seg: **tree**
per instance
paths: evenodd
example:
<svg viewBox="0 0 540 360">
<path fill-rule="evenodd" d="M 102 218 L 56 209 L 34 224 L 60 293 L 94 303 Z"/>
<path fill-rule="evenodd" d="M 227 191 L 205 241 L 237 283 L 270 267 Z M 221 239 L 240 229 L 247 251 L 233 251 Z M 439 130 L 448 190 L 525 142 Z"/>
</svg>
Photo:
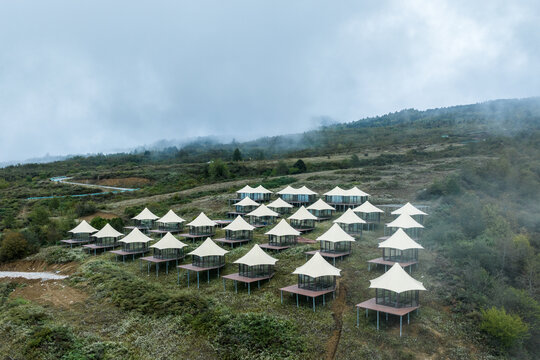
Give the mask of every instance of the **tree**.
<svg viewBox="0 0 540 360">
<path fill-rule="evenodd" d="M 0 261 L 9 261 L 23 258 L 33 252 L 33 249 L 25 238 L 21 233 L 12 231 L 7 231 L 4 235 L 0 248 Z"/>
<path fill-rule="evenodd" d="M 350 158 L 350 166 L 352 167 L 356 167 L 360 166 L 360 161 L 359 157 L 355 154 L 352 154 Z"/>
<path fill-rule="evenodd" d="M 233 161 L 237 162 L 242 160 L 242 155 L 239 149 L 240 148 L 236 148 L 234 151 L 233 156 Z"/>
<path fill-rule="evenodd" d="M 297 169 L 299 173 L 303 173 L 307 171 L 307 169 L 306 165 L 302 159 L 300 159 L 292 166 Z"/>
<path fill-rule="evenodd" d="M 226 164 L 220 159 L 216 159 L 210 163 L 208 171 L 209 171 L 209 176 L 213 179 L 225 179 L 229 177 L 230 173 L 228 168 Z"/>
<path fill-rule="evenodd" d="M 107 224 L 107 220 L 98 216 L 96 216 L 91 220 L 90 225 L 99 230 L 100 229 L 101 229 Z"/>
<path fill-rule="evenodd" d="M 286 175 L 289 173 L 289 169 L 283 160 L 280 160 L 277 165 L 274 169 L 273 171 L 274 175 Z"/>
<path fill-rule="evenodd" d="M 528 332 L 528 325 L 522 321 L 522 319 L 517 315 L 507 314 L 504 308 L 500 309 L 493 307 L 487 310 L 482 310 L 482 320 L 480 328 L 499 342 L 503 347 L 508 348 L 512 346 L 517 341 L 525 338 Z"/>
</svg>

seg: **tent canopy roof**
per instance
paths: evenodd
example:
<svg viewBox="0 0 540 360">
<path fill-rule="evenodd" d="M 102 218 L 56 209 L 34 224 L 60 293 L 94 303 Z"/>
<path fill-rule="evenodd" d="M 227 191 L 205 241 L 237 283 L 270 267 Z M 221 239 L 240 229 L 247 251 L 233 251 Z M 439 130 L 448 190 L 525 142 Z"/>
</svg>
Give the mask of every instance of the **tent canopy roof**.
<svg viewBox="0 0 540 360">
<path fill-rule="evenodd" d="M 395 220 L 385 225 L 388 227 L 394 227 L 407 229 L 412 228 L 424 228 L 424 226 L 420 224 L 410 216 L 406 214 L 401 214 L 403 215 L 399 215 Z"/>
<path fill-rule="evenodd" d="M 323 194 L 323 195 L 330 196 L 346 196 L 347 193 L 346 190 L 345 190 L 338 186 L 335 186 L 333 189 Z"/>
<path fill-rule="evenodd" d="M 353 210 L 349 208 L 337 219 L 333 221 L 334 223 L 349 224 L 364 224 L 367 222 L 366 221 L 360 218 Z"/>
<path fill-rule="evenodd" d="M 235 192 L 238 193 L 252 193 L 254 189 L 255 188 L 253 188 L 249 185 L 245 185 L 243 188 Z"/>
<path fill-rule="evenodd" d="M 171 209 L 162 217 L 155 222 L 166 224 L 182 223 L 186 221 L 179 216 Z"/>
<path fill-rule="evenodd" d="M 115 229 L 108 223 L 102 228 L 102 229 L 93 235 L 94 237 L 99 238 L 117 238 L 124 235 L 123 234 Z"/>
<path fill-rule="evenodd" d="M 241 216 L 237 216 L 232 222 L 223 228 L 225 230 L 236 231 L 240 231 L 245 230 L 250 231 L 255 229 L 255 227 L 250 224 L 246 221 Z"/>
<path fill-rule="evenodd" d="M 315 278 L 323 276 L 340 276 L 340 270 L 329 263 L 321 256 L 319 252 L 316 252 L 305 264 L 299 267 L 294 270 L 293 274 L 306 275 Z"/>
<path fill-rule="evenodd" d="M 251 197 L 244 197 L 243 199 L 233 205 L 238 206 L 259 206 L 259 203 L 258 203 L 250 198 Z"/>
<path fill-rule="evenodd" d="M 267 216 L 271 216 L 276 217 L 280 215 L 276 212 L 268 208 L 265 204 L 261 204 L 259 207 L 247 214 L 245 215 L 248 216 L 263 217 Z"/>
<path fill-rule="evenodd" d="M 317 195 L 317 193 L 311 190 L 304 185 L 304 186 L 300 187 L 302 188 L 297 189 L 297 194 L 302 195 Z"/>
<path fill-rule="evenodd" d="M 149 209 L 145 207 L 139 214 L 132 218 L 132 219 L 141 221 L 142 220 L 155 220 L 159 218 L 158 216 L 152 213 Z"/>
<path fill-rule="evenodd" d="M 307 210 L 334 210 L 335 212 L 335 208 L 331 206 L 325 202 L 321 199 L 318 199 L 317 201 L 307 207 Z"/>
<path fill-rule="evenodd" d="M 359 206 L 353 209 L 354 212 L 367 213 L 384 213 L 384 211 L 371 204 L 369 201 L 366 201 Z"/>
<path fill-rule="evenodd" d="M 284 219 L 282 219 L 277 225 L 267 232 L 264 234 L 268 235 L 283 236 L 290 235 L 294 235 L 296 236 L 300 235 L 300 232 L 296 230 Z"/>
<path fill-rule="evenodd" d="M 240 258 L 233 263 L 248 265 L 246 266 L 265 265 L 274 265 L 278 260 L 269 255 L 261 249 L 259 245 L 255 244 L 250 251 Z"/>
<path fill-rule="evenodd" d="M 188 226 L 198 227 L 209 226 L 216 226 L 217 224 L 212 220 L 208 218 L 204 212 L 201 212 L 193 221 L 188 224 Z"/>
<path fill-rule="evenodd" d="M 353 242 L 355 241 L 354 237 L 353 237 L 346 232 L 337 224 L 333 224 L 326 232 L 317 238 L 317 241 L 327 241 L 335 243 L 338 242 Z"/>
<path fill-rule="evenodd" d="M 268 204 L 267 206 L 270 208 L 278 209 L 279 208 L 293 208 L 293 205 L 290 204 L 285 201 L 281 198 L 277 198 L 277 199 Z"/>
<path fill-rule="evenodd" d="M 166 235 L 153 245 L 149 246 L 152 248 L 156 248 L 161 250 L 168 249 L 181 249 L 187 246 L 187 245 L 182 242 L 175 237 L 169 232 L 167 232 Z"/>
<path fill-rule="evenodd" d="M 396 262 L 387 272 L 373 280 L 370 280 L 370 284 L 369 288 L 384 289 L 392 291 L 397 293 L 401 293 L 406 291 L 417 290 L 426 290 L 422 283 L 418 281 L 413 278 Z"/>
<path fill-rule="evenodd" d="M 71 230 L 68 231 L 75 234 L 82 233 L 86 233 L 90 234 L 99 231 L 85 221 L 87 220 L 82 220 L 76 227 Z"/>
<path fill-rule="evenodd" d="M 211 256 L 222 256 L 229 252 L 225 250 L 220 247 L 216 244 L 209 238 L 207 238 L 200 246 L 188 254 L 191 255 L 195 255 L 200 257 Z"/>
<path fill-rule="evenodd" d="M 318 218 L 307 210 L 304 206 L 301 206 L 297 211 L 288 218 L 290 221 L 291 219 L 298 220 L 317 220 Z"/>
<path fill-rule="evenodd" d="M 120 240 L 119 241 L 119 242 L 126 243 L 147 243 L 151 241 L 152 241 L 152 239 L 146 235 L 141 232 L 138 228 L 134 228 L 130 233 Z"/>
<path fill-rule="evenodd" d="M 406 214 L 411 216 L 420 215 L 428 215 L 428 214 L 418 209 L 409 202 L 407 202 L 407 203 L 398 209 L 391 212 L 392 215 L 397 215 Z"/>
<path fill-rule="evenodd" d="M 273 192 L 267 189 L 261 185 L 258 185 L 253 191 L 253 193 L 268 194 L 272 194 Z"/>
<path fill-rule="evenodd" d="M 378 244 L 378 248 L 388 248 L 400 250 L 415 249 L 423 249 L 423 247 L 408 236 L 402 228 L 397 228 L 399 229 L 387 239 L 384 241 Z"/>
<path fill-rule="evenodd" d="M 346 190 L 346 195 L 349 196 L 356 196 L 363 197 L 370 196 L 369 194 L 361 190 L 355 186 L 354 186 L 350 189 Z"/>
</svg>

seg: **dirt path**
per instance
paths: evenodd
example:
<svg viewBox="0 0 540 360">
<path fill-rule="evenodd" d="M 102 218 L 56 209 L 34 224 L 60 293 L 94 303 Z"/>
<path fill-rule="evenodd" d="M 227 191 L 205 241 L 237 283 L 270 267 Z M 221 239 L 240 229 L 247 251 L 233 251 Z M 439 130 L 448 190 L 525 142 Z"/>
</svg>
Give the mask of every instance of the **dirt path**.
<svg viewBox="0 0 540 360">
<path fill-rule="evenodd" d="M 335 359 L 341 335 L 343 323 L 342 319 L 343 313 L 346 307 L 346 301 L 347 287 L 340 280 L 338 284 L 339 292 L 337 298 L 332 305 L 333 316 L 335 323 L 335 329 L 332 334 L 326 346 L 326 360 L 331 360 Z"/>
<path fill-rule="evenodd" d="M 46 262 L 39 260 L 18 260 L 18 261 L 6 263 L 0 263 L 0 271 L 11 271 L 34 272 L 41 272 L 45 271 L 54 272 L 58 271 L 63 275 L 67 275 L 71 274 L 75 272 L 79 264 L 75 262 L 68 263 L 62 264 L 47 264 Z"/>
</svg>

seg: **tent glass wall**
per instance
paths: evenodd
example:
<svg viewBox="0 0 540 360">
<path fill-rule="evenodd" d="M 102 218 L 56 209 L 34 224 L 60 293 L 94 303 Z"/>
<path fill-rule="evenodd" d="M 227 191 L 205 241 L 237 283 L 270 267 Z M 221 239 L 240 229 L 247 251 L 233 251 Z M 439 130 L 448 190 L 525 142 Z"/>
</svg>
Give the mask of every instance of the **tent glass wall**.
<svg viewBox="0 0 540 360">
<path fill-rule="evenodd" d="M 201 257 L 196 255 L 193 255 L 193 260 L 192 262 L 194 266 L 201 267 L 212 267 L 223 266 L 225 263 L 225 257 L 223 256 L 205 256 Z"/>
<path fill-rule="evenodd" d="M 148 243 L 140 242 L 136 242 L 138 243 L 122 243 L 122 247 L 123 251 L 128 252 L 133 252 L 148 251 L 149 247 L 148 248 Z"/>
<path fill-rule="evenodd" d="M 190 226 L 189 230 L 189 234 L 192 235 L 200 235 L 198 236 L 204 235 L 211 236 L 215 234 L 215 226 Z"/>
<path fill-rule="evenodd" d="M 389 290 L 383 289 L 376 289 L 376 303 L 382 305 L 389 306 L 397 308 L 408 307 L 413 307 L 418 306 L 419 302 L 419 291 L 417 290 L 406 291 L 398 294 L 398 293 Z"/>
<path fill-rule="evenodd" d="M 322 252 L 333 253 L 346 253 L 351 251 L 351 242 L 346 241 L 348 242 L 343 241 L 339 242 L 321 241 L 320 242 L 320 249 Z"/>
<path fill-rule="evenodd" d="M 272 265 L 258 265 L 250 266 L 243 264 L 239 264 L 239 275 L 252 278 L 263 277 L 269 276 L 274 273 L 274 266 Z"/>
<path fill-rule="evenodd" d="M 228 240 L 252 240 L 253 238 L 253 231 L 251 230 L 238 230 L 234 231 L 230 230 L 225 230 L 226 236 L 224 237 Z"/>
<path fill-rule="evenodd" d="M 155 258 L 162 259 L 176 259 L 181 258 L 185 255 L 183 249 L 160 249 L 154 248 L 153 255 Z"/>
<path fill-rule="evenodd" d="M 314 278 L 306 275 L 298 274 L 298 287 L 303 289 L 314 290 L 322 290 L 335 289 L 336 285 L 336 276 L 323 276 Z"/>
<path fill-rule="evenodd" d="M 296 229 L 311 229 L 315 227 L 315 224 L 313 219 L 301 220 L 295 219 L 291 219 L 290 222 L 291 226 Z"/>
<path fill-rule="evenodd" d="M 287 235 L 283 236 L 269 235 L 269 243 L 270 245 L 279 246 L 286 246 L 295 244 L 297 241 L 297 236 L 295 235 Z"/>
<path fill-rule="evenodd" d="M 418 261 L 418 249 L 413 249 L 401 250 L 389 248 L 383 248 L 383 259 L 389 261 L 399 262 Z"/>
</svg>

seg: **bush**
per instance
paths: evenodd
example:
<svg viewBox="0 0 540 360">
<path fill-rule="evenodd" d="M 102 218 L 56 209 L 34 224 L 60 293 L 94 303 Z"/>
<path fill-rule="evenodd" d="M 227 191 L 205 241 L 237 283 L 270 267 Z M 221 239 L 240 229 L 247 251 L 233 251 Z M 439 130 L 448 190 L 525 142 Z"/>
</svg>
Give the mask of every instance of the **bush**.
<svg viewBox="0 0 540 360">
<path fill-rule="evenodd" d="M 20 233 L 11 231 L 7 231 L 4 235 L 0 248 L 0 261 L 10 261 L 23 258 L 37 250 L 34 247 L 30 245 L 23 235 Z"/>
<path fill-rule="evenodd" d="M 96 216 L 91 220 L 90 225 L 99 230 L 103 228 L 108 222 L 106 219 L 99 217 L 101 216 Z"/>
<path fill-rule="evenodd" d="M 500 309 L 493 307 L 487 310 L 482 310 L 482 317 L 483 317 L 480 328 L 492 337 L 497 340 L 499 344 L 506 348 L 510 347 L 520 340 L 524 339 L 528 333 L 528 326 L 521 319 L 518 315 L 507 314 L 504 308 Z"/>
<path fill-rule="evenodd" d="M 78 218 L 79 217 L 90 215 L 95 213 L 97 209 L 94 203 L 92 202 L 79 202 L 75 208 L 75 212 Z"/>
<path fill-rule="evenodd" d="M 40 260 L 44 261 L 48 264 L 62 264 L 71 262 L 80 261 L 84 260 L 87 256 L 82 249 L 72 249 L 61 247 L 53 246 L 46 248 L 42 249 L 41 252 L 31 257 L 31 259 L 36 260 Z"/>
</svg>

